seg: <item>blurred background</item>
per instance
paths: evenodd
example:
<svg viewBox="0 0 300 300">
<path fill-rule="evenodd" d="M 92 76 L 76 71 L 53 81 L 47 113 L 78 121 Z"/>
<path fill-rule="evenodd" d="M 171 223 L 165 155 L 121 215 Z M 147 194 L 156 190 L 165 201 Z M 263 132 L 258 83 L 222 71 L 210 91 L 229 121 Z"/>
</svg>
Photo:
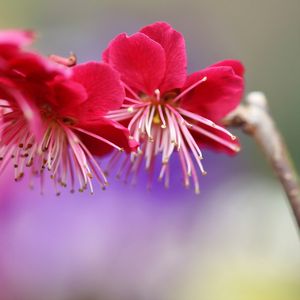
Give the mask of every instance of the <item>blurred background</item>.
<svg viewBox="0 0 300 300">
<path fill-rule="evenodd" d="M 294 300 L 300 299 L 300 252 L 298 235 L 284 194 L 263 157 L 252 140 L 239 132 L 244 151 L 234 158 L 205 151 L 205 165 L 209 175 L 201 179 L 202 194 L 196 197 L 191 190 L 185 190 L 181 185 L 180 178 L 172 178 L 170 189 L 166 192 L 160 184 L 147 193 L 143 177 L 137 187 L 130 187 L 111 177 L 111 187 L 106 191 L 96 190 L 96 195 L 80 194 L 71 195 L 65 190 L 59 198 L 55 196 L 50 186 L 43 197 L 38 190 L 30 191 L 25 182 L 15 184 L 9 171 L 0 178 L 0 300 L 96 300 L 100 299 L 203 300 L 221 299 Z M 39 36 L 33 47 L 46 55 L 54 53 L 67 56 L 71 50 L 76 53 L 80 62 L 99 59 L 108 42 L 119 32 L 134 33 L 141 27 L 158 20 L 168 21 L 186 37 L 190 72 L 226 58 L 240 59 L 245 63 L 247 91 L 260 90 L 266 93 L 274 116 L 285 138 L 296 166 L 300 170 L 299 112 L 300 62 L 300 4 L 299 0 L 207 1 L 186 1 L 88 0 L 84 1 L 58 0 L 47 1 L 29 0 L 0 0 L 0 28 L 30 28 L 36 30 Z"/>
</svg>

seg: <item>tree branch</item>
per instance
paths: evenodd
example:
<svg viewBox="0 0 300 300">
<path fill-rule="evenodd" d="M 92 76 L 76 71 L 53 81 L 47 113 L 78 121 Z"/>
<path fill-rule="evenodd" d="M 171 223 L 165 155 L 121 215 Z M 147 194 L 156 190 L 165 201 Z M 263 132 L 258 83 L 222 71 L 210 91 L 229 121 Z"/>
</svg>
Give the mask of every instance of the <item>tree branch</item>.
<svg viewBox="0 0 300 300">
<path fill-rule="evenodd" d="M 274 121 L 269 113 L 267 101 L 265 95 L 260 92 L 253 92 L 248 95 L 245 104 L 240 105 L 237 109 L 228 115 L 224 121 L 225 125 L 241 128 L 244 132 L 253 137 L 271 164 L 274 172 L 280 181 L 286 193 L 296 220 L 298 225 L 298 229 L 300 229 L 300 188 L 297 174 L 289 157 L 288 151 L 284 141 L 276 126 Z"/>
</svg>

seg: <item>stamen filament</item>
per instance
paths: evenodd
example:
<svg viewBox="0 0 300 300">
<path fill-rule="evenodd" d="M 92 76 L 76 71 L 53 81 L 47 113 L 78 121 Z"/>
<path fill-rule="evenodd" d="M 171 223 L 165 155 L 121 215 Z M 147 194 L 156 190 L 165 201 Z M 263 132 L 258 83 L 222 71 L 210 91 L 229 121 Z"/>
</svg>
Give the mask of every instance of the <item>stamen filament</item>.
<svg viewBox="0 0 300 300">
<path fill-rule="evenodd" d="M 145 126 L 146 130 L 146 132 L 150 140 L 153 140 L 153 137 L 151 135 L 151 131 L 152 123 L 154 115 L 156 109 L 155 106 L 152 106 L 150 112 L 149 110 L 147 121 Z"/>
<path fill-rule="evenodd" d="M 196 82 L 192 85 L 183 91 L 177 96 L 173 99 L 173 103 L 177 102 L 180 99 L 189 92 L 200 84 L 206 81 L 207 79 L 206 75 L 205 77 L 204 77 Z"/>
<path fill-rule="evenodd" d="M 141 103 L 140 99 L 136 100 L 137 99 L 133 99 L 129 97 L 125 97 L 125 100 L 132 103 L 137 104 L 141 104 Z"/>
<path fill-rule="evenodd" d="M 138 100 L 139 102 L 140 98 L 128 85 L 123 82 L 123 84 L 126 90 L 127 89 L 136 99 L 137 100 Z"/>
<path fill-rule="evenodd" d="M 158 110 L 160 119 L 162 123 L 161 128 L 166 128 L 166 122 L 163 114 L 162 107 L 161 105 L 158 105 Z"/>
<path fill-rule="evenodd" d="M 81 128 L 76 127 L 72 126 L 70 127 L 72 128 L 87 135 L 92 137 L 105 143 L 119 150 L 119 151 L 123 151 L 124 149 L 120 147 L 106 139 L 100 136 L 88 131 Z"/>
<path fill-rule="evenodd" d="M 160 90 L 159 89 L 155 89 L 154 94 L 156 95 L 156 99 L 159 103 L 160 99 Z"/>
<path fill-rule="evenodd" d="M 229 142 L 214 134 L 200 127 L 195 125 L 192 129 L 193 130 L 210 138 L 236 152 L 240 151 L 240 147 L 234 144 Z"/>
<path fill-rule="evenodd" d="M 181 114 L 194 120 L 209 126 L 214 128 L 225 133 L 226 134 L 231 137 L 232 140 L 234 140 L 237 138 L 229 132 L 229 131 L 222 127 L 216 124 L 210 120 L 201 116 L 181 108 L 177 108 L 177 109 Z"/>
</svg>

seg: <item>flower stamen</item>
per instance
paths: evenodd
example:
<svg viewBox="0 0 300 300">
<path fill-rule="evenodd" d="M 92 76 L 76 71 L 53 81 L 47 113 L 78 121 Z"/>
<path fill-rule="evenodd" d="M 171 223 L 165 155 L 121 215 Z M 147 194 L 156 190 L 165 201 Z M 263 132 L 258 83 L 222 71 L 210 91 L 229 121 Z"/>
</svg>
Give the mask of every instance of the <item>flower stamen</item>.
<svg viewBox="0 0 300 300">
<path fill-rule="evenodd" d="M 159 89 L 155 89 L 154 91 L 155 97 L 156 95 L 156 99 L 159 103 L 160 99 L 160 94 L 161 96 L 160 91 Z"/>
<path fill-rule="evenodd" d="M 166 124 L 166 123 L 162 109 L 162 106 L 160 105 L 158 105 L 159 119 L 160 117 L 161 123 L 162 123 L 161 128 L 165 129 L 167 127 Z"/>
<path fill-rule="evenodd" d="M 72 126 L 71 128 L 72 128 L 78 131 L 90 136 L 103 142 L 115 148 L 121 152 L 125 151 L 124 150 L 124 149 L 120 147 L 108 140 L 104 138 L 89 131 L 85 130 L 84 129 Z"/>
<path fill-rule="evenodd" d="M 184 96 L 189 92 L 199 85 L 207 80 L 207 77 L 206 76 L 196 82 L 192 85 L 188 87 L 188 88 L 184 90 L 177 96 L 173 99 L 173 103 L 177 102 L 180 99 Z"/>
<path fill-rule="evenodd" d="M 140 101 L 140 97 L 126 84 L 123 82 L 122 82 L 125 89 L 126 89 L 133 95 L 136 100 Z"/>
</svg>

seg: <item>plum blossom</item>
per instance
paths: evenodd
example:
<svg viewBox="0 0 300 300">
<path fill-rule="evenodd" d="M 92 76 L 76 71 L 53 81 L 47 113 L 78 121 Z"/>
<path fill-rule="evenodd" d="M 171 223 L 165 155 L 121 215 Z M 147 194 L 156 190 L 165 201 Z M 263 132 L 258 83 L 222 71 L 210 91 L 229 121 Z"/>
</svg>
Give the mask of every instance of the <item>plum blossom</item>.
<svg viewBox="0 0 300 300">
<path fill-rule="evenodd" d="M 139 155 L 132 154 L 123 164 L 121 168 L 127 177 L 132 176 L 134 181 L 144 160 L 150 179 L 154 173 L 156 156 L 161 156 L 161 166 L 159 179 L 165 179 L 165 185 L 169 186 L 170 168 L 170 158 L 177 151 L 181 165 L 184 183 L 187 188 L 192 178 L 196 194 L 199 193 L 199 184 L 198 173 L 207 174 L 202 163 L 203 155 L 201 150 L 202 146 L 208 146 L 216 150 L 224 151 L 228 153 L 236 153 L 240 149 L 237 138 L 220 125 L 221 119 L 238 105 L 243 94 L 244 84 L 243 75 L 244 69 L 241 63 L 235 60 L 227 60 L 219 62 L 187 76 L 187 61 L 184 37 L 165 22 L 158 22 L 143 28 L 138 32 L 130 36 L 123 33 L 112 40 L 103 54 L 103 60 L 109 64 L 121 74 L 121 79 L 126 90 L 126 98 L 121 108 L 108 113 L 109 118 L 126 124 L 133 138 L 140 143 Z"/>
<path fill-rule="evenodd" d="M 78 65 L 71 68 L 56 63 L 34 52 L 24 51 L 23 47 L 31 42 L 34 34 L 24 31 L 1 31 L 0 36 L 0 110 L 1 114 L 0 135 L 0 172 L 3 172 L 7 165 L 13 166 L 16 181 L 20 180 L 25 175 L 25 169 L 29 169 L 30 183 L 35 176 L 40 178 L 42 190 L 45 174 L 47 170 L 53 180 L 56 191 L 59 195 L 58 186 L 70 186 L 70 190 L 74 191 L 77 183 L 80 192 L 88 188 L 93 193 L 92 178 L 96 178 L 104 189 L 107 184 L 107 179 L 94 156 L 101 156 L 115 148 L 119 151 L 132 150 L 135 145 L 133 141 L 129 141 L 129 133 L 127 129 L 115 121 L 104 117 L 108 111 L 117 109 L 121 106 L 124 98 L 124 90 L 120 82 L 119 74 L 106 64 L 97 62 L 90 62 Z"/>
</svg>

